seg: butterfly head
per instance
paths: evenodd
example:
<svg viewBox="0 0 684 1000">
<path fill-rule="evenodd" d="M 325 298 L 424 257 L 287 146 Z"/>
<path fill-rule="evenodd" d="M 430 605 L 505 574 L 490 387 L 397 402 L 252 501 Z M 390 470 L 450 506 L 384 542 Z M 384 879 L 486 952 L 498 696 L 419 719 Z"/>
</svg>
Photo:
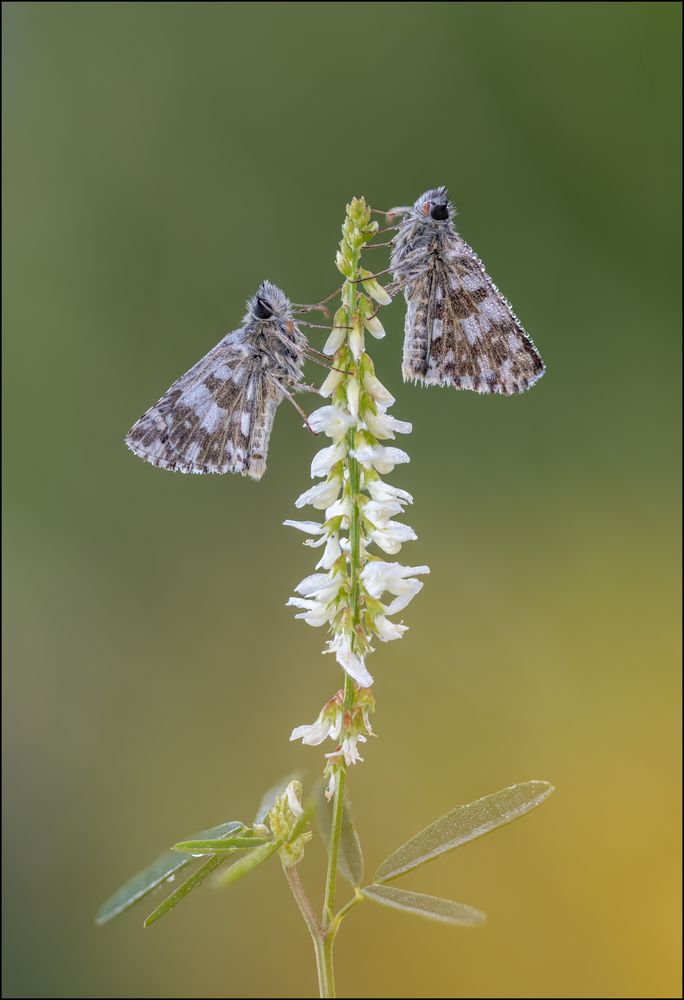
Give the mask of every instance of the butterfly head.
<svg viewBox="0 0 684 1000">
<path fill-rule="evenodd" d="M 449 201 L 447 190 L 444 186 L 427 191 L 420 196 L 414 205 L 414 210 L 421 219 L 434 221 L 438 223 L 449 221 L 455 214 L 455 210 Z"/>
<path fill-rule="evenodd" d="M 292 319 L 292 310 L 290 302 L 280 288 L 274 284 L 265 280 L 259 286 L 255 295 L 248 300 L 248 316 L 251 320 L 264 323 L 273 320 L 277 323 L 282 322 L 286 323 Z"/>
<path fill-rule="evenodd" d="M 294 320 L 291 302 L 280 288 L 274 284 L 265 280 L 259 286 L 254 296 L 247 301 L 248 310 L 244 322 L 250 338 L 261 344 L 265 344 L 288 364 L 296 362 L 299 366 L 303 346 L 305 339 Z"/>
</svg>

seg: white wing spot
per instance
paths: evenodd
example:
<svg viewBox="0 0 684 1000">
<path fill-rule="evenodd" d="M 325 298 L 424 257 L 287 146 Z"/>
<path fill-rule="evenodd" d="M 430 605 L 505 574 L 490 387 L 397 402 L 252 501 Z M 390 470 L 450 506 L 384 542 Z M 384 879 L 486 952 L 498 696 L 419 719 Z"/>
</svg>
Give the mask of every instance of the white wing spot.
<svg viewBox="0 0 684 1000">
<path fill-rule="evenodd" d="M 461 326 L 470 345 L 474 345 L 476 341 L 480 338 L 481 333 L 481 329 L 477 319 L 474 315 L 461 320 Z"/>
<path fill-rule="evenodd" d="M 479 290 L 484 284 L 483 278 L 480 274 L 465 273 L 462 278 L 463 287 L 468 291 L 471 292 Z"/>
<path fill-rule="evenodd" d="M 500 322 L 506 319 L 507 313 L 498 299 L 490 294 L 481 305 L 481 310 L 487 317 L 495 322 Z"/>
<path fill-rule="evenodd" d="M 435 341 L 439 339 L 442 335 L 443 331 L 443 323 L 442 319 L 437 318 L 433 320 L 432 335 L 432 340 Z"/>
<path fill-rule="evenodd" d="M 218 406 L 213 400 L 202 417 L 201 425 L 207 432 L 212 433 L 217 430 L 220 425 L 225 421 L 227 411 Z"/>
<path fill-rule="evenodd" d="M 251 419 L 251 415 L 249 411 L 244 411 L 241 416 L 240 424 L 241 432 L 246 438 L 249 434 Z"/>
<path fill-rule="evenodd" d="M 188 387 L 183 393 L 178 402 L 181 404 L 189 406 L 197 411 L 202 408 L 212 399 L 210 391 L 201 381 Z"/>
</svg>

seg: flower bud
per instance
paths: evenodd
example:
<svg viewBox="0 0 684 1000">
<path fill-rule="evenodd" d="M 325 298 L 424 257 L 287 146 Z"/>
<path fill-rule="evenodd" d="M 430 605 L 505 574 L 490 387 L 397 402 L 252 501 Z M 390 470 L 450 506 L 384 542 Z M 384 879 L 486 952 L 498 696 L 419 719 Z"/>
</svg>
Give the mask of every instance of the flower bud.
<svg viewBox="0 0 684 1000">
<path fill-rule="evenodd" d="M 349 337 L 349 342 L 352 353 L 355 360 L 358 361 L 364 351 L 364 347 L 363 326 L 357 321 L 355 321 Z"/>
<path fill-rule="evenodd" d="M 363 280 L 363 287 L 373 299 L 381 305 L 388 305 L 392 300 L 387 292 L 372 275 L 372 272 L 361 269 L 360 275 Z"/>
<path fill-rule="evenodd" d="M 338 269 L 346 278 L 350 278 L 353 272 L 353 265 L 346 255 L 338 251 L 336 258 L 336 265 Z"/>
</svg>

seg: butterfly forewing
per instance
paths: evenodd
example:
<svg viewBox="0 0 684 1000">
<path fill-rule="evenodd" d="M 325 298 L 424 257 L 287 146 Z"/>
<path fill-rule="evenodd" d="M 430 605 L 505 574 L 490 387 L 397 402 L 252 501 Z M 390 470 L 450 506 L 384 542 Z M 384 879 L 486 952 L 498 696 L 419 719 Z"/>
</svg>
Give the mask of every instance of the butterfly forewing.
<svg viewBox="0 0 684 1000">
<path fill-rule="evenodd" d="M 543 373 L 543 362 L 509 306 L 480 266 L 469 258 L 462 258 L 462 263 L 456 263 L 450 268 L 439 261 L 434 263 L 414 294 L 408 310 L 403 374 L 406 380 L 420 380 L 429 385 L 449 385 L 482 393 L 511 394 L 528 389 Z"/>
<path fill-rule="evenodd" d="M 157 403 L 148 410 L 129 431 L 125 441 L 134 453 L 155 466 L 176 471 L 201 473 L 243 471 L 249 448 L 249 426 L 243 431 L 246 419 L 252 422 L 252 414 L 243 419 L 250 387 L 254 396 L 252 372 L 246 367 L 243 347 L 232 333 L 225 338 L 191 369 L 177 380 Z"/>
</svg>

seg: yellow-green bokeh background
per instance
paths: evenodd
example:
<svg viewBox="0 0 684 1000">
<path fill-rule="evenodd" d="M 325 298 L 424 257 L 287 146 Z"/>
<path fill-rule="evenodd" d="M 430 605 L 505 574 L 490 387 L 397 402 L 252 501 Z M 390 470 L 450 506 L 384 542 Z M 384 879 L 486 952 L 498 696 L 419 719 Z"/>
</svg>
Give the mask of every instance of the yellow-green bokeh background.
<svg viewBox="0 0 684 1000">
<path fill-rule="evenodd" d="M 315 988 L 309 941 L 274 863 L 222 896 L 204 886 L 163 922 L 143 933 L 144 906 L 103 930 L 91 922 L 100 901 L 160 849 L 200 826 L 250 816 L 262 790 L 291 766 L 318 771 L 321 753 L 287 743 L 291 726 L 312 720 L 339 680 L 320 633 L 295 622 L 284 601 L 313 563 L 300 535 L 280 527 L 306 483 L 315 443 L 287 405 L 278 412 L 266 479 L 173 477 L 136 461 L 122 444 L 127 428 L 167 385 L 240 320 L 246 295 L 267 275 L 300 302 L 323 296 L 338 283 L 332 262 L 346 202 L 356 192 L 383 208 L 412 200 L 427 187 L 446 182 L 461 211 L 460 225 L 535 338 L 549 369 L 528 395 L 503 399 L 403 386 L 400 377 L 403 304 L 383 313 L 389 336 L 372 347 L 380 375 L 397 396 L 396 415 L 414 422 L 410 464 L 391 478 L 416 496 L 410 519 L 420 537 L 401 556 L 433 567 L 423 592 L 406 613 L 408 637 L 375 653 L 378 738 L 350 782 L 368 866 L 451 805 L 530 777 L 553 779 L 558 792 L 539 812 L 421 871 L 405 883 L 486 909 L 487 929 L 459 932 L 365 904 L 345 925 L 337 950 L 339 992 L 349 996 L 530 997 L 659 997 L 679 994 L 678 602 L 679 3 L 4 4 L 6 563 L 5 995 L 19 997 L 304 996 Z M 303 876 L 318 899 L 323 855 L 316 846 L 303 864 Z"/>
</svg>

